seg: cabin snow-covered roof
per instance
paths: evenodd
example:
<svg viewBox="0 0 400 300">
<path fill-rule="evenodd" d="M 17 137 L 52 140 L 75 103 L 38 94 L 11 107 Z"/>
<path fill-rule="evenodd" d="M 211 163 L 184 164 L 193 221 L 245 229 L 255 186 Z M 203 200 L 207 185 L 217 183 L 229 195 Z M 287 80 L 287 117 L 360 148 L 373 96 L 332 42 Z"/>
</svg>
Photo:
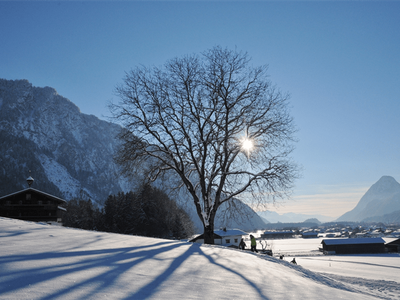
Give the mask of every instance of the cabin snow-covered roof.
<svg viewBox="0 0 400 300">
<path fill-rule="evenodd" d="M 400 238 L 384 238 L 385 241 L 387 245 L 393 245 L 395 244 L 400 245 Z"/>
<path fill-rule="evenodd" d="M 222 230 L 214 230 L 214 239 L 221 239 L 225 237 L 234 236 L 240 236 L 247 235 L 249 234 L 239 229 L 230 229 L 224 230 L 220 229 Z M 194 242 L 200 239 L 204 239 L 204 234 L 201 234 L 189 239 L 189 242 Z"/>
<path fill-rule="evenodd" d="M 319 233 L 320 232 L 309 231 L 305 231 L 307 232 L 303 232 L 302 235 L 318 235 Z"/>
<path fill-rule="evenodd" d="M 341 245 L 360 244 L 384 244 L 385 242 L 382 238 L 378 237 L 380 238 L 349 238 L 329 239 L 325 239 L 320 243 L 324 243 L 326 245 Z"/>
<path fill-rule="evenodd" d="M 200 239 L 204 239 L 204 234 L 199 234 L 201 235 L 196 235 L 188 240 L 190 241 L 188 242 L 195 242 Z M 214 236 L 213 234 L 214 239 L 221 239 L 223 238 L 214 232 Z"/>
<path fill-rule="evenodd" d="M 15 192 L 11 194 L 0 197 L 0 200 L 17 195 L 22 194 L 29 192 L 37 193 L 57 201 L 61 203 L 66 203 L 66 200 L 60 198 L 44 192 L 32 188 L 28 188 L 23 190 Z"/>
</svg>

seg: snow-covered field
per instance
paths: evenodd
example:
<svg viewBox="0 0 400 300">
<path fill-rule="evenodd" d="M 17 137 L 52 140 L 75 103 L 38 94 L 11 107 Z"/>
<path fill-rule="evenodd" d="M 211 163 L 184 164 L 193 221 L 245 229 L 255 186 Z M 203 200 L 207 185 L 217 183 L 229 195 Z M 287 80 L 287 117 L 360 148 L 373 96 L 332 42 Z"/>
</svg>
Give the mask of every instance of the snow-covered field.
<svg viewBox="0 0 400 300">
<path fill-rule="evenodd" d="M 374 295 L 386 299 L 400 299 L 400 254 L 396 253 L 388 254 L 339 255 L 323 255 L 317 250 L 324 238 L 312 239 L 303 239 L 293 239 L 271 240 L 268 243 L 275 253 L 281 253 L 285 255 L 284 259 L 289 261 L 296 256 L 296 262 L 304 268 L 341 282 L 361 292 Z M 387 239 L 387 243 L 395 239 Z"/>
<path fill-rule="evenodd" d="M 194 299 L 365 299 L 400 299 L 400 255 L 362 256 L 296 256 L 298 266 L 288 263 L 289 257 L 283 259 L 217 246 L 201 245 L 175 241 L 80 230 L 4 218 L 0 218 L 0 299 Z M 273 248 L 282 250 L 287 240 L 273 241 Z M 291 240 L 292 244 L 299 243 L 290 249 L 298 249 L 306 247 L 300 240 Z"/>
</svg>

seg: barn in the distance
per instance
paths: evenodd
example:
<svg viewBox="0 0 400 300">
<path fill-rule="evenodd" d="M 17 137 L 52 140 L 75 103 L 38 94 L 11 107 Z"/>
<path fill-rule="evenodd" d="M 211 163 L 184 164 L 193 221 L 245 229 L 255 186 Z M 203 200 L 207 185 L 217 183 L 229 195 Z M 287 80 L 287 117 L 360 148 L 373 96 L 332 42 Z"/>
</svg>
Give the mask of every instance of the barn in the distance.
<svg viewBox="0 0 400 300">
<path fill-rule="evenodd" d="M 285 230 L 279 231 L 273 230 L 275 231 L 266 231 L 259 237 L 266 239 L 280 239 L 293 238 L 294 234 L 295 234 L 294 231 L 290 230 Z"/>
<path fill-rule="evenodd" d="M 339 238 L 337 239 L 324 239 L 321 243 L 323 252 L 327 254 L 350 254 L 373 253 L 385 253 L 385 241 L 381 238 Z"/>
<path fill-rule="evenodd" d="M 63 214 L 67 210 L 62 206 L 66 206 L 66 201 L 57 197 L 32 188 L 30 187 L 33 181 L 33 177 L 29 177 L 27 180 L 29 188 L 1 197 L 0 198 L 0 216 L 5 217 L 38 222 L 57 223 L 61 223 Z"/>
<path fill-rule="evenodd" d="M 388 252 L 400 252 L 400 238 L 396 239 L 394 239 L 394 240 L 385 244 L 385 246 Z"/>
</svg>

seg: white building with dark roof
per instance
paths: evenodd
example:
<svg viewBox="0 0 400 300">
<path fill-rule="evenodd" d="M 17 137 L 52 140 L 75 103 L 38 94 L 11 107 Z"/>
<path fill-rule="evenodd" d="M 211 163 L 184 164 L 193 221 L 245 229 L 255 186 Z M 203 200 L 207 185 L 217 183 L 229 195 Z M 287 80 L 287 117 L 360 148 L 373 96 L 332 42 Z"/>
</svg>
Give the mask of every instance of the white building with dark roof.
<svg viewBox="0 0 400 300">
<path fill-rule="evenodd" d="M 239 229 L 228 229 L 224 228 L 219 230 L 214 230 L 214 242 L 216 245 L 220 245 L 230 247 L 238 247 L 241 240 L 243 238 L 249 234 Z M 204 234 L 201 234 L 189 240 L 189 242 L 204 243 Z M 248 245 L 249 249 L 250 245 Z"/>
</svg>

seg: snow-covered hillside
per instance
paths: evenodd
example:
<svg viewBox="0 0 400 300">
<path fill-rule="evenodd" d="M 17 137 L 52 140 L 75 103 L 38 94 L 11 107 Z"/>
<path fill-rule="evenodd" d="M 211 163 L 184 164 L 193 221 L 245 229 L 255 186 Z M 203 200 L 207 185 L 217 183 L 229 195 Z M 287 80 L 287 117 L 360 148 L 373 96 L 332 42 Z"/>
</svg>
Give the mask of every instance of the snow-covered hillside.
<svg viewBox="0 0 400 300">
<path fill-rule="evenodd" d="M 216 246 L 201 245 L 183 242 L 72 229 L 5 218 L 0 218 L 0 299 L 20 300 L 25 299 L 223 299 L 336 299 L 399 299 L 399 288 L 395 289 L 383 277 L 379 280 L 371 279 L 373 289 L 360 289 L 336 276 L 314 272 L 302 266 L 296 266 L 284 260 L 259 254 Z M 398 257 L 391 272 L 399 272 Z M 372 258 L 370 266 L 375 265 Z"/>
</svg>

